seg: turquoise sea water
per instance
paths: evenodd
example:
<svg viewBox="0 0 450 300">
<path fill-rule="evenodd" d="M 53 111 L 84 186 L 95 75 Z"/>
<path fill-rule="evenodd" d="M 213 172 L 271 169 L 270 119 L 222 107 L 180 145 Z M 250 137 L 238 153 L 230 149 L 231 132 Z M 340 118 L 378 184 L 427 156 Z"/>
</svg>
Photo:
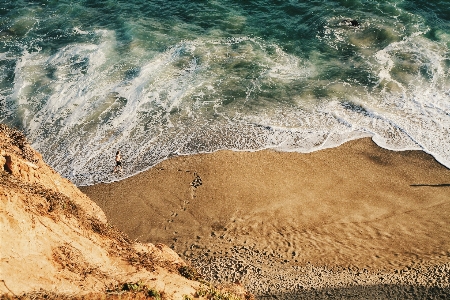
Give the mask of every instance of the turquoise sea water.
<svg viewBox="0 0 450 300">
<path fill-rule="evenodd" d="M 252 150 L 271 148 L 283 151 L 307 152 L 336 146 L 348 140 L 370 135 L 379 146 L 394 150 L 422 149 L 450 168 L 450 1 L 351 0 L 281 1 L 181 1 L 160 1 L 138 0 L 116 1 L 49 0 L 45 1 L 5 0 L 0 3 L 0 122 L 24 129 L 32 143 L 55 169 L 79 185 L 116 180 L 146 169 L 169 156 L 214 151 L 219 149 Z M 111 174 L 116 149 L 123 151 L 125 172 L 117 177 Z M 357 20 L 360 26 L 353 26 L 344 20 Z"/>
</svg>

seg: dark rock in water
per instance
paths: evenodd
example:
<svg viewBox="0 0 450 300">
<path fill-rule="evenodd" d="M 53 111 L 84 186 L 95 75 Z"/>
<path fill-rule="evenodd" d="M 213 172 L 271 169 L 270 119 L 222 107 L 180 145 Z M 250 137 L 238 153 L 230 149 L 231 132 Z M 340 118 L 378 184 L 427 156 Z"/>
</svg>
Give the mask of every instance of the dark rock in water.
<svg viewBox="0 0 450 300">
<path fill-rule="evenodd" d="M 341 24 L 344 25 L 348 26 L 359 27 L 360 25 L 360 23 L 356 20 L 346 20 L 346 19 L 342 21 Z"/>
<path fill-rule="evenodd" d="M 5 30 L 0 31 L 0 36 L 5 36 L 5 37 L 9 36 L 13 36 L 14 35 L 14 31 L 7 29 Z"/>
</svg>

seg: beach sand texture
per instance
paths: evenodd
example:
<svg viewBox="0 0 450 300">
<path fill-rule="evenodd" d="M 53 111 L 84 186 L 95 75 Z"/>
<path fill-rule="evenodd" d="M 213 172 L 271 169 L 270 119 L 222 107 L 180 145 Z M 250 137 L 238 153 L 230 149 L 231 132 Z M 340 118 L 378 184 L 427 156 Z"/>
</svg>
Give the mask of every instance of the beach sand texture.
<svg viewBox="0 0 450 300">
<path fill-rule="evenodd" d="M 127 233 L 132 238 L 143 242 L 164 243 L 189 260 L 212 281 L 240 281 L 260 298 L 277 296 L 285 299 L 320 298 L 322 292 L 340 296 L 353 295 L 362 287 L 367 298 L 388 296 L 394 285 L 403 293 L 414 295 L 450 295 L 450 170 L 436 162 L 434 158 L 422 151 L 407 151 L 395 152 L 380 148 L 368 138 L 348 142 L 338 147 L 305 154 L 279 152 L 268 150 L 253 152 L 220 151 L 210 154 L 173 157 L 138 175 L 110 184 L 100 184 L 80 188 L 103 209 L 111 223 Z"/>
</svg>

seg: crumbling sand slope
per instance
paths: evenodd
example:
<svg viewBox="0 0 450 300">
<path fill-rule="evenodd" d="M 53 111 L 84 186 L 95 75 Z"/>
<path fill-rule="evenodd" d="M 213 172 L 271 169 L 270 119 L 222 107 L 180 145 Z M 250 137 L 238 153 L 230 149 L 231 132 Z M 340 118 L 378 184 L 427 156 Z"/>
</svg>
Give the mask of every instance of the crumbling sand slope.
<svg viewBox="0 0 450 300">
<path fill-rule="evenodd" d="M 0 295 L 20 296 L 26 293 L 47 292 L 53 295 L 82 295 L 88 293 L 102 293 L 119 291 L 124 283 L 139 283 L 161 294 L 166 299 L 183 299 L 184 295 L 193 297 L 200 286 L 200 282 L 189 280 L 180 275 L 180 270 L 186 270 L 186 265 L 171 249 L 164 245 L 143 244 L 130 241 L 126 236 L 109 225 L 102 210 L 68 180 L 63 178 L 43 162 L 41 155 L 33 150 L 27 143 L 22 133 L 0 123 Z"/>
</svg>

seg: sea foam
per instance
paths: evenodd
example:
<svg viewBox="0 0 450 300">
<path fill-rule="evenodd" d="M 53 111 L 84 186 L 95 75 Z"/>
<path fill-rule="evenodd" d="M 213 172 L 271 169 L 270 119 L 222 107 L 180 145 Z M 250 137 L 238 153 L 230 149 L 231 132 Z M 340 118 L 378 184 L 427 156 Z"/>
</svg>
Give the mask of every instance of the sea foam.
<svg viewBox="0 0 450 300">
<path fill-rule="evenodd" d="M 0 54 L 1 67 L 14 75 L 2 77 L 0 100 L 4 108 L 0 120 L 24 129 L 35 147 L 55 169 L 79 185 L 114 181 L 147 169 L 170 156 L 209 152 L 225 149 L 252 151 L 271 149 L 282 151 L 310 152 L 337 146 L 351 139 L 370 137 L 380 146 L 393 150 L 419 149 L 431 154 L 441 163 L 450 168 L 450 94 L 448 35 L 442 32 L 435 35 L 440 39 L 430 40 L 425 35 L 429 31 L 418 16 L 408 15 L 419 26 L 406 26 L 398 19 L 368 13 L 358 27 L 344 26 L 341 21 L 350 17 L 341 14 L 326 19 L 322 31 L 317 32 L 316 41 L 321 45 L 304 55 L 294 54 L 280 44 L 261 37 L 243 35 L 221 38 L 216 29 L 203 36 L 176 41 L 163 49 L 149 48 L 150 42 L 133 39 L 126 44 L 115 30 L 102 29 L 89 30 L 76 26 L 65 32 L 74 41 L 55 49 L 38 48 Z M 119 149 L 123 152 L 124 175 L 111 174 L 114 163 L 114 152 Z M 169 38 L 162 31 L 151 34 L 165 41 Z M 238 18 L 242 27 L 246 19 Z"/>
</svg>

